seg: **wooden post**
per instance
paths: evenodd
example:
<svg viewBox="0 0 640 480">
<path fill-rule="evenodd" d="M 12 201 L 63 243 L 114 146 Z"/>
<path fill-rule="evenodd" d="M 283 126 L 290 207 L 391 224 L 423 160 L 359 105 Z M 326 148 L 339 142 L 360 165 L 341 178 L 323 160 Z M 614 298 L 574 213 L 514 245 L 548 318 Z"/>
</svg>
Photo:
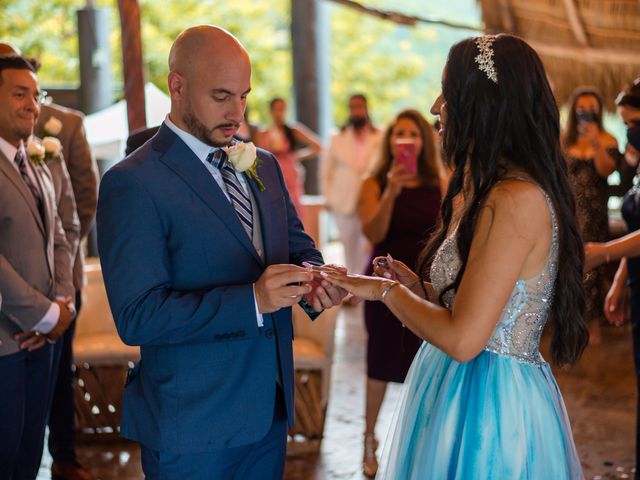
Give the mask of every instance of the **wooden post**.
<svg viewBox="0 0 640 480">
<path fill-rule="evenodd" d="M 124 80 L 124 92 L 127 105 L 127 111 L 129 132 L 146 127 L 146 118 L 142 48 L 141 33 L 140 10 L 138 0 L 118 0 L 121 26 Z"/>
<path fill-rule="evenodd" d="M 80 76 L 80 103 L 79 107 L 86 115 L 99 111 L 112 105 L 113 101 L 111 54 L 109 43 L 110 21 L 110 13 L 108 8 L 94 8 L 93 3 L 88 1 L 86 7 L 81 9 L 77 10 L 77 18 Z M 57 103 L 64 103 L 56 96 Z"/>
<path fill-rule="evenodd" d="M 318 76 L 317 68 L 318 55 L 316 25 L 316 0 L 291 0 L 291 30 L 294 96 L 297 120 L 315 132 L 320 131 L 319 93 Z M 305 189 L 306 194 L 317 194 L 319 190 L 318 185 L 318 159 L 308 159 L 304 164 L 306 170 Z"/>
</svg>

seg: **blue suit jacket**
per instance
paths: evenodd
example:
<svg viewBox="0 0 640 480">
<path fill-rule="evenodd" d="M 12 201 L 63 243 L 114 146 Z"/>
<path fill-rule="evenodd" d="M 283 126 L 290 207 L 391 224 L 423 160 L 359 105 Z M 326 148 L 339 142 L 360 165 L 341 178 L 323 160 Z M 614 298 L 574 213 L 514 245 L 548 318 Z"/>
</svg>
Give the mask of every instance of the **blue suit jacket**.
<svg viewBox="0 0 640 480">
<path fill-rule="evenodd" d="M 260 259 L 223 192 L 202 163 L 165 124 L 150 141 L 106 173 L 101 182 L 97 216 L 98 241 L 106 290 L 119 334 L 126 345 L 141 345 L 141 361 L 129 374 L 123 402 L 121 433 L 155 450 L 183 453 L 222 449 L 255 442 L 265 436 L 273 420 L 278 357 L 290 424 L 294 418 L 291 308 L 264 315 L 265 326 L 258 329 L 252 285 L 269 265 L 323 260 L 296 214 L 274 156 L 263 150 L 257 151 L 262 164 L 257 170 L 267 190 L 261 193 L 252 179 L 248 181 L 260 211 L 266 262 Z"/>
</svg>

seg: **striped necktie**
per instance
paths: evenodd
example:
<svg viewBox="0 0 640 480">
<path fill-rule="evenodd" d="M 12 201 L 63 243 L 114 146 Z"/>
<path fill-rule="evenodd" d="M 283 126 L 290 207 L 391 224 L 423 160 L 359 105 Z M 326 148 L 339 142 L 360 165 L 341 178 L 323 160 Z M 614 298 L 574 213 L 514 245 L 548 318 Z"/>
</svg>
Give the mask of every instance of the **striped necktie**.
<svg viewBox="0 0 640 480">
<path fill-rule="evenodd" d="M 220 170 L 228 195 L 240 221 L 250 239 L 253 239 L 253 218 L 251 201 L 249 197 L 244 191 L 236 175 L 236 172 L 232 165 L 227 161 L 227 154 L 222 149 L 218 148 L 208 154 L 207 161 Z"/>
<path fill-rule="evenodd" d="M 14 160 L 18 167 L 21 176 L 27 187 L 28 187 L 32 194 L 36 203 L 39 212 L 42 218 L 44 218 L 44 211 L 42 197 L 37 185 L 34 184 L 31 178 L 28 174 L 25 156 L 24 152 L 19 148 L 16 154 Z"/>
</svg>

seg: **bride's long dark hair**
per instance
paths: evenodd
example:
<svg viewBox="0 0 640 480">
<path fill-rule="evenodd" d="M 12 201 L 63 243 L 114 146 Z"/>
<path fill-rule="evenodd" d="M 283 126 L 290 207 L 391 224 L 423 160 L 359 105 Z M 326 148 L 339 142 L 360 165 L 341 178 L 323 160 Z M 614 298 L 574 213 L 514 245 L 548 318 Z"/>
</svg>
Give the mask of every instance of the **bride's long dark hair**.
<svg viewBox="0 0 640 480">
<path fill-rule="evenodd" d="M 463 265 L 454 282 L 445 291 L 458 288 L 465 269 L 479 212 L 492 188 L 505 173 L 505 161 L 524 172 L 539 184 L 551 199 L 556 212 L 559 234 L 558 269 L 550 320 L 553 331 L 550 354 L 558 365 L 575 363 L 588 343 L 588 332 L 583 316 L 585 297 L 582 282 L 584 255 L 583 245 L 575 218 L 575 205 L 568 180 L 566 163 L 562 155 L 560 144 L 559 112 L 540 58 L 530 46 L 518 37 L 502 34 L 495 38 L 493 59 L 499 83 L 493 82 L 478 66 L 475 59 L 479 52 L 474 38 L 461 41 L 452 47 L 449 53 L 443 78 L 442 90 L 447 112 L 443 138 L 443 148 L 446 163 L 454 171 L 441 210 L 441 225 L 421 254 L 418 270 L 427 279 L 427 266 L 449 231 L 452 222 L 454 198 L 465 198 L 457 235 L 457 246 Z"/>
</svg>

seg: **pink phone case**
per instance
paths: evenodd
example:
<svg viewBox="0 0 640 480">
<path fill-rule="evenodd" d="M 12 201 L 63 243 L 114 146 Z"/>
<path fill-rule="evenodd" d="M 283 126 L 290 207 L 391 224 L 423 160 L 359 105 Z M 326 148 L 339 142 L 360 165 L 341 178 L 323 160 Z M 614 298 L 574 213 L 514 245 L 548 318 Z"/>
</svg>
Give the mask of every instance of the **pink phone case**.
<svg viewBox="0 0 640 480">
<path fill-rule="evenodd" d="M 415 176 L 417 175 L 417 169 L 416 146 L 414 142 L 401 140 L 396 142 L 397 154 L 396 162 L 404 166 L 404 173 L 406 173 Z"/>
</svg>

